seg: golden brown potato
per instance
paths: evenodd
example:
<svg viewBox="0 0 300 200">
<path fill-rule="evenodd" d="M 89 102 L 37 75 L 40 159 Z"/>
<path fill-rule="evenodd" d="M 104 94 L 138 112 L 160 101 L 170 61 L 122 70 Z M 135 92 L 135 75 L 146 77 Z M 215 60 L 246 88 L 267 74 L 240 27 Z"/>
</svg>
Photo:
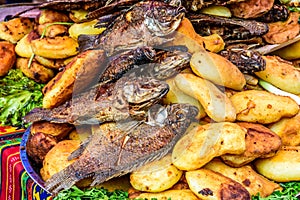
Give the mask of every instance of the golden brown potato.
<svg viewBox="0 0 300 200">
<path fill-rule="evenodd" d="M 57 24 L 46 23 L 44 24 L 39 24 L 37 28 L 39 35 L 43 35 L 44 37 L 48 37 L 53 38 L 57 36 L 64 35 L 66 35 L 68 32 L 68 27 L 63 25 Z"/>
<path fill-rule="evenodd" d="M 247 0 L 249 1 L 244 1 L 232 4 L 231 6 L 230 4 L 230 9 L 233 15 L 236 17 L 248 19 L 249 18 L 256 18 L 261 16 L 265 13 L 269 11 L 272 7 L 274 3 L 274 0 Z"/>
<path fill-rule="evenodd" d="M 82 23 L 76 23 L 71 26 L 68 31 L 70 36 L 71 37 L 76 40 L 77 40 L 78 36 L 82 34 L 86 34 L 91 35 L 96 34 L 100 34 L 106 29 L 104 28 L 96 28 L 94 27 L 98 21 L 99 20 L 94 20 L 90 21 Z"/>
<path fill-rule="evenodd" d="M 300 94 L 300 70 L 294 67 L 292 63 L 282 60 L 280 57 L 276 56 L 263 56 L 263 57 L 266 62 L 266 69 L 262 71 L 258 72 L 255 72 L 255 75 L 264 80 L 285 91 L 295 94 Z"/>
<path fill-rule="evenodd" d="M 254 163 L 256 168 L 259 173 L 268 178 L 275 181 L 280 182 L 300 181 L 300 146 L 295 147 L 291 146 L 283 146 L 277 153 L 276 155 L 270 158 L 264 158 L 259 159 Z"/>
<path fill-rule="evenodd" d="M 274 132 L 280 137 L 282 141 L 282 145 L 287 146 L 299 146 L 300 144 L 300 112 L 298 112 L 298 114 L 291 118 L 284 118 L 279 121 L 275 123 L 270 125 L 269 128 Z"/>
<path fill-rule="evenodd" d="M 217 172 L 238 182 L 242 185 L 247 189 L 251 196 L 254 195 L 258 195 L 258 194 L 262 197 L 266 197 L 270 195 L 273 191 L 281 189 L 280 185 L 269 180 L 262 176 L 252 169 L 253 168 L 249 165 L 244 166 L 239 168 L 231 167 L 225 164 L 219 159 L 215 158 L 206 165 L 204 167 L 205 169 L 209 169 L 213 171 Z"/>
<path fill-rule="evenodd" d="M 42 10 L 40 15 L 38 21 L 39 24 L 43 24 L 57 22 L 66 22 L 70 21 L 69 16 L 65 14 L 64 13 L 52 10 L 45 9 L 43 10 Z"/>
<path fill-rule="evenodd" d="M 76 130 L 73 130 L 69 135 L 69 139 L 84 141 L 85 140 L 90 136 L 93 134 L 93 128 L 88 125 L 83 125 L 79 126 L 76 126 Z M 97 126 L 99 127 L 98 124 Z M 102 126 L 104 125 L 99 125 Z"/>
<path fill-rule="evenodd" d="M 31 134 L 35 135 L 33 134 L 40 132 L 50 135 L 51 135 L 59 139 L 59 140 L 64 138 L 65 137 L 74 129 L 73 125 L 69 124 L 63 124 L 53 123 L 45 121 L 40 121 L 38 122 L 34 122 L 31 127 Z"/>
<path fill-rule="evenodd" d="M 86 51 L 79 55 L 71 62 L 65 67 L 63 71 L 60 72 L 52 79 L 48 83 L 43 89 L 44 98 L 43 99 L 43 108 L 52 108 L 57 106 L 63 103 L 71 97 L 76 77 L 81 76 L 78 74 L 86 72 L 88 74 L 83 74 L 81 78 L 81 83 L 88 86 L 91 81 L 93 81 L 93 77 L 98 74 L 101 69 L 98 65 L 99 63 L 103 63 L 105 58 L 103 50 L 89 50 L 91 51 Z M 76 86 L 79 87 L 79 85 Z"/>
<path fill-rule="evenodd" d="M 184 136 L 180 139 L 174 147 L 172 154 L 172 161 L 174 165 L 178 168 L 182 170 L 192 170 L 197 169 L 203 166 L 215 157 L 228 153 L 235 154 L 240 154 L 244 152 L 246 148 L 245 140 L 246 130 L 240 126 L 234 123 L 226 122 L 220 123 L 211 123 L 204 125 L 199 125 L 195 127 L 191 130 Z"/>
<path fill-rule="evenodd" d="M 193 54 L 191 59 L 190 61 L 190 65 L 194 73 L 199 76 L 203 78 L 211 81 L 216 84 L 229 88 L 237 90 L 242 90 L 246 83 L 244 76 L 238 68 L 228 60 L 225 58 L 219 55 L 214 53 L 208 52 L 208 54 L 210 58 L 206 58 L 202 52 L 198 52 Z M 212 62 L 212 64 L 206 64 L 209 63 Z"/>
<path fill-rule="evenodd" d="M 237 120 L 242 121 L 258 123 L 267 124 L 272 123 L 277 121 L 283 117 L 291 117 L 297 114 L 299 110 L 299 105 L 295 101 L 288 97 L 286 97 L 275 95 L 266 91 L 249 90 L 245 91 L 239 92 L 230 97 L 230 101 L 231 100 L 236 110 L 237 116 Z"/>
<path fill-rule="evenodd" d="M 50 59 L 35 55 L 37 56 L 34 57 L 37 62 L 46 67 L 51 69 L 55 69 L 58 70 L 64 67 L 65 65 L 66 67 L 66 60 L 64 59 Z"/>
<path fill-rule="evenodd" d="M 200 102 L 208 116 L 215 121 L 219 122 L 224 121 L 231 121 L 229 122 L 235 121 L 236 117 L 236 113 L 235 109 L 233 105 L 227 96 L 218 89 L 215 85 L 208 81 L 192 74 L 178 74 L 175 78 L 175 83 L 178 88 L 185 93 L 190 96 L 196 99 Z"/>
<path fill-rule="evenodd" d="M 75 151 L 80 145 L 80 141 L 76 140 L 63 140 L 55 145 L 47 154 L 43 162 L 43 166 L 40 171 L 42 179 L 45 181 L 47 180 L 56 173 L 62 170 L 74 162 L 77 159 L 70 160 L 69 162 L 68 158 L 74 150 Z"/>
<path fill-rule="evenodd" d="M 34 31 L 31 31 L 31 32 L 25 35 L 22 39 L 18 41 L 16 45 L 15 50 L 18 56 L 26 58 L 30 58 L 32 56 L 33 52 L 31 46 L 31 41 L 37 39 L 41 37 Z"/>
<path fill-rule="evenodd" d="M 224 49 L 225 45 L 225 43 L 221 36 L 217 34 L 213 34 L 209 36 L 206 36 L 202 37 L 204 42 L 204 45 L 205 49 L 211 52 L 217 53 L 218 52 Z"/>
<path fill-rule="evenodd" d="M 15 50 L 15 45 L 9 42 L 4 41 L 0 41 L 0 77 L 3 76 L 5 76 L 14 65 L 16 61 L 16 54 L 14 48 Z"/>
<path fill-rule="evenodd" d="M 188 184 L 190 188 L 200 199 L 205 200 L 207 199 L 212 200 L 218 200 L 222 199 L 231 200 L 247 200 L 251 199 L 249 192 L 239 183 L 221 174 L 208 169 L 198 169 L 198 170 L 186 172 L 186 177 Z"/>
<path fill-rule="evenodd" d="M 55 59 L 62 59 L 70 57 L 75 55 L 78 54 L 77 47 L 78 49 L 78 43 L 72 38 L 68 36 L 58 36 L 54 38 L 45 38 L 34 40 L 31 43 L 32 51 L 33 51 L 35 55 L 41 56 L 46 58 Z"/>
<path fill-rule="evenodd" d="M 300 41 L 298 41 L 294 43 L 289 45 L 274 52 L 271 54 L 274 54 L 282 58 L 287 60 L 291 60 L 300 59 Z"/>
<path fill-rule="evenodd" d="M 197 107 L 199 111 L 197 117 L 195 118 L 200 119 L 206 116 L 204 109 L 197 99 L 194 98 L 184 93 L 177 87 L 175 83 L 174 78 L 173 78 L 166 80 L 166 81 L 169 86 L 169 90 L 165 97 L 164 96 L 163 101 L 165 104 L 178 103 L 185 103 L 193 105 Z"/>
<path fill-rule="evenodd" d="M 14 44 L 16 43 L 33 29 L 33 23 L 27 18 L 14 18 L 6 22 L 5 21 L 1 22 L 0 23 L 0 39 L 8 41 Z"/>
<path fill-rule="evenodd" d="M 173 199 L 176 200 L 198 200 L 197 196 L 190 190 L 186 190 L 188 189 L 184 190 L 168 190 L 163 192 L 153 193 L 142 193 L 135 198 L 149 199 L 156 198 L 154 199 L 161 200 Z"/>
<path fill-rule="evenodd" d="M 282 22 L 282 21 L 271 23 L 268 24 L 269 30 L 263 37 L 265 41 L 271 44 L 278 44 L 283 43 L 294 38 L 298 35 L 300 30 L 300 26 L 298 23 L 299 13 L 295 12 L 291 12 L 289 17 L 286 21 Z"/>
<path fill-rule="evenodd" d="M 235 167 L 239 167 L 249 163 L 255 159 L 260 157 L 263 158 L 270 157 L 274 156 L 277 151 L 281 146 L 281 138 L 269 129 L 260 124 L 248 123 L 237 123 L 242 127 L 247 129 L 246 139 L 246 149 L 243 153 L 238 155 L 234 155 L 226 154 L 221 156 L 224 162 L 229 165 Z"/>
<path fill-rule="evenodd" d="M 47 68 L 40 64 L 35 61 L 32 62 L 29 68 L 28 66 L 29 60 L 28 58 L 24 58 L 18 57 L 16 63 L 16 68 L 20 69 L 26 76 L 34 80 L 39 83 L 46 83 L 54 77 L 54 73 L 53 70 Z"/>
<path fill-rule="evenodd" d="M 76 23 L 78 23 L 84 20 L 86 20 L 86 16 L 88 13 L 88 11 L 86 10 L 81 9 L 77 10 L 71 10 L 69 13 L 69 18 Z"/>
</svg>

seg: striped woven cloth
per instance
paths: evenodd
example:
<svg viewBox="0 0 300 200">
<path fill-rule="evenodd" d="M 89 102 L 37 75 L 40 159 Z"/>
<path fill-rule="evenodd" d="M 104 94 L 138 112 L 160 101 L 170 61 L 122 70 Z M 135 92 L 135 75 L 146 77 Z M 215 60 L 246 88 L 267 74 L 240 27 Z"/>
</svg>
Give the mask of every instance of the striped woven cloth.
<svg viewBox="0 0 300 200">
<path fill-rule="evenodd" d="M 0 126 L 0 156 L 1 162 L 0 169 L 1 173 L 0 192 L 0 200 L 50 200 L 51 196 L 43 190 L 36 184 L 34 182 L 25 171 L 21 162 L 20 155 L 19 147 L 24 130 L 18 130 L 12 127 L 6 127 Z"/>
</svg>

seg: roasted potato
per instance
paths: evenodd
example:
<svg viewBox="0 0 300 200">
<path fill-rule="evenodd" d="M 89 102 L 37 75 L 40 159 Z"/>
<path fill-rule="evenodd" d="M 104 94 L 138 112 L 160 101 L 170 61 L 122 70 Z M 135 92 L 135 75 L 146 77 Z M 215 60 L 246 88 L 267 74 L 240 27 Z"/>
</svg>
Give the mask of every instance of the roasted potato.
<svg viewBox="0 0 300 200">
<path fill-rule="evenodd" d="M 184 170 L 192 170 L 197 169 L 203 166 L 215 157 L 228 153 L 233 154 L 240 154 L 244 152 L 246 148 L 245 140 L 246 130 L 234 123 L 226 122 L 220 123 L 211 123 L 204 125 L 199 125 L 195 127 L 179 140 L 174 147 L 172 154 L 172 161 L 175 166 L 179 169 Z"/>
<path fill-rule="evenodd" d="M 266 91 L 252 90 L 245 91 L 239 92 L 231 96 L 230 99 L 234 106 L 236 110 L 237 116 L 237 120 L 242 121 L 258 123 L 267 124 L 272 123 L 277 121 L 283 117 L 291 117 L 297 114 L 299 110 L 299 105 L 295 101 L 288 97 L 280 96 L 270 93 Z"/>
<path fill-rule="evenodd" d="M 211 35 L 202 37 L 203 39 L 205 49 L 211 52 L 217 53 L 218 52 L 224 49 L 225 45 L 225 43 L 221 36 L 217 34 L 213 34 Z"/>
<path fill-rule="evenodd" d="M 60 72 L 52 79 L 47 84 L 43 89 L 44 98 L 43 99 L 43 108 L 52 108 L 57 106 L 63 103 L 70 98 L 73 92 L 73 89 L 76 78 L 77 78 L 82 74 L 80 83 L 77 84 L 77 90 L 79 90 L 80 84 L 84 85 L 81 87 L 87 86 L 93 81 L 93 77 L 97 75 L 101 69 L 98 65 L 99 63 L 103 63 L 105 58 L 104 54 L 102 50 L 89 50 L 91 51 L 86 51 L 79 55 L 71 62 L 65 67 L 63 71 Z M 86 72 L 88 74 L 83 74 Z"/>
<path fill-rule="evenodd" d="M 14 44 L 15 44 L 33 29 L 33 23 L 27 18 L 13 18 L 12 20 L 0 22 L 0 39 L 8 41 Z"/>
<path fill-rule="evenodd" d="M 198 52 L 193 54 L 190 61 L 190 65 L 194 73 L 199 76 L 203 78 L 211 81 L 216 84 L 229 88 L 237 90 L 242 90 L 246 83 L 244 76 L 238 68 L 227 59 L 217 54 L 208 52 L 209 59 L 203 52 Z"/>
<path fill-rule="evenodd" d="M 82 34 L 86 34 L 90 35 L 95 34 L 100 34 L 106 29 L 104 28 L 96 28 L 94 27 L 98 21 L 99 20 L 93 20 L 91 21 L 90 21 L 82 23 L 76 23 L 71 26 L 68 31 L 70 36 L 74 39 L 77 40 L 78 36 Z"/>
<path fill-rule="evenodd" d="M 255 75 L 264 80 L 285 91 L 295 94 L 300 94 L 300 70 L 294 67 L 292 63 L 284 61 L 280 57 L 276 56 L 263 56 L 263 57 L 266 62 L 266 69 L 262 71 L 258 72 L 255 72 Z"/>
<path fill-rule="evenodd" d="M 229 165 L 235 167 L 239 167 L 249 163 L 255 159 L 260 157 L 263 158 L 270 157 L 274 156 L 277 151 L 281 146 L 281 138 L 269 129 L 260 124 L 248 123 L 237 123 L 242 127 L 247 129 L 247 132 L 245 140 L 246 142 L 246 150 L 241 154 L 236 155 L 232 155 L 226 154 L 221 156 L 224 162 Z"/>
<path fill-rule="evenodd" d="M 47 122 L 49 121 L 40 121 L 38 122 L 34 122 L 32 125 L 30 130 L 32 135 L 37 134 L 35 133 L 41 132 L 48 135 L 51 135 L 57 138 L 60 140 L 64 138 L 74 129 L 73 125 L 69 124 L 65 124 L 61 123 L 62 124 Z"/>
<path fill-rule="evenodd" d="M 47 180 L 56 173 L 62 170 L 74 162 L 77 159 L 69 160 L 68 159 L 68 158 L 74 150 L 75 151 L 80 145 L 80 141 L 76 140 L 63 140 L 55 145 L 51 150 L 47 153 L 43 162 L 43 166 L 40 171 L 42 179 L 45 181 Z"/>
<path fill-rule="evenodd" d="M 199 170 L 189 171 L 185 173 L 188 184 L 190 188 L 200 199 L 205 200 L 207 199 L 212 200 L 218 200 L 222 199 L 231 200 L 246 200 L 251 199 L 249 192 L 239 183 L 221 174 L 208 169 L 197 169 Z"/>
<path fill-rule="evenodd" d="M 214 159 L 204 166 L 205 169 L 209 169 L 213 171 L 217 172 L 238 182 L 242 185 L 247 189 L 251 196 L 260 194 L 259 195 L 262 197 L 266 197 L 270 195 L 273 191 L 281 189 L 280 185 L 269 180 L 264 177 L 256 172 L 250 165 L 244 165 L 246 166 L 235 168 L 237 167 L 231 167 L 225 164 L 219 159 L 214 158 L 216 159 Z"/>
<path fill-rule="evenodd" d="M 31 32 L 25 35 L 22 39 L 18 41 L 16 45 L 15 50 L 18 56 L 26 58 L 30 58 L 32 56 L 33 52 L 31 46 L 31 41 L 37 39 L 41 37 L 34 31 L 31 31 Z"/>
<path fill-rule="evenodd" d="M 15 50 L 15 45 L 9 42 L 4 41 L 0 41 L 0 77 L 3 76 L 5 76 L 14 65 L 16 61 L 16 54 L 14 48 Z"/>
<path fill-rule="evenodd" d="M 219 122 L 224 121 L 231 121 L 229 122 L 235 121 L 236 117 L 236 111 L 233 105 L 227 96 L 218 89 L 215 85 L 208 81 L 192 74 L 184 73 L 178 74 L 175 78 L 175 83 L 178 88 L 185 93 L 190 96 L 196 99 L 200 102 L 208 116 L 215 121 Z"/>
<path fill-rule="evenodd" d="M 163 192 L 153 193 L 142 193 L 136 197 L 135 198 L 149 199 L 153 199 L 154 198 L 158 200 L 165 200 L 169 199 L 180 200 L 198 200 L 198 197 L 190 190 L 186 189 L 184 190 L 167 190 Z"/>
<path fill-rule="evenodd" d="M 230 9 L 224 6 L 214 5 L 210 5 L 210 6 L 202 8 L 200 11 L 200 13 L 204 13 L 205 14 L 218 16 L 227 17 L 231 17 L 232 15 Z"/>
<path fill-rule="evenodd" d="M 171 153 L 163 158 L 157 161 L 154 161 L 143 166 L 136 171 L 132 172 L 130 176 L 130 182 L 133 188 L 134 188 L 141 191 L 150 192 L 161 192 L 171 188 L 171 187 L 179 181 L 183 172 L 175 167 L 172 163 Z"/>
<path fill-rule="evenodd" d="M 50 59 L 35 55 L 35 57 L 34 57 L 37 62 L 46 67 L 51 69 L 58 70 L 64 67 L 69 63 L 65 62 L 68 60 L 66 59 Z"/>
<path fill-rule="evenodd" d="M 29 60 L 28 58 L 24 58 L 18 57 L 16 63 L 16 68 L 20 69 L 26 76 L 34 80 L 39 83 L 46 83 L 51 80 L 54 76 L 55 75 L 53 71 L 53 70 L 47 68 L 35 61 L 32 62 L 29 68 L 29 65 L 28 67 Z"/>
<path fill-rule="evenodd" d="M 78 49 L 78 45 L 77 41 L 72 38 L 68 36 L 58 36 L 54 38 L 44 38 L 33 40 L 31 43 L 32 50 L 35 55 L 41 56 L 46 58 L 55 59 L 62 59 L 70 57 L 75 55 L 78 54 L 77 47 Z"/>
<path fill-rule="evenodd" d="M 169 90 L 165 97 L 164 99 L 163 97 L 163 101 L 165 104 L 178 103 L 187 103 L 195 106 L 198 108 L 199 112 L 196 118 L 199 119 L 200 119 L 206 116 L 204 109 L 197 99 L 194 98 L 184 93 L 177 87 L 175 83 L 174 78 L 173 78 L 166 80 L 166 81 L 169 86 Z"/>
<path fill-rule="evenodd" d="M 258 172 L 264 176 L 272 180 L 279 182 L 300 181 L 300 146 L 292 147 L 294 146 L 283 146 L 277 153 L 276 155 L 270 158 L 258 159 L 254 164 Z"/>
<path fill-rule="evenodd" d="M 42 10 L 40 15 L 38 19 L 38 23 L 41 24 L 51 23 L 56 22 L 66 22 L 70 21 L 69 16 L 61 12 L 56 11 L 47 9 L 43 9 L 45 10 Z"/>
<path fill-rule="evenodd" d="M 284 118 L 279 121 L 275 123 L 270 125 L 269 128 L 274 132 L 280 137 L 282 141 L 282 145 L 287 146 L 299 146 L 300 144 L 300 112 L 298 112 L 298 114 L 291 118 Z"/>
<path fill-rule="evenodd" d="M 57 36 L 61 36 L 69 34 L 68 33 L 68 27 L 60 24 L 44 23 L 46 24 L 42 24 L 38 25 L 37 30 L 39 34 L 39 35 L 43 35 L 45 37 L 53 38 Z"/>
<path fill-rule="evenodd" d="M 289 60 L 300 59 L 300 41 L 298 41 L 286 47 L 280 49 L 272 53 L 284 59 Z"/>
</svg>

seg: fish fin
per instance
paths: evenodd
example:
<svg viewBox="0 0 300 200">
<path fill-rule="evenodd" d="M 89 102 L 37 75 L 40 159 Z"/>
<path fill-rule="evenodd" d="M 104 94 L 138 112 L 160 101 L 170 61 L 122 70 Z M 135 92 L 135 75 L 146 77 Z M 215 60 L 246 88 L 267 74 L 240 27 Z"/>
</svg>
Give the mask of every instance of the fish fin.
<svg viewBox="0 0 300 200">
<path fill-rule="evenodd" d="M 76 172 L 72 165 L 69 166 L 56 174 L 55 174 L 49 179 L 45 182 L 45 189 L 49 192 L 53 194 L 56 194 L 62 190 L 71 188 L 74 184 L 80 180 L 77 176 L 76 178 L 75 172 Z"/>
<path fill-rule="evenodd" d="M 90 143 L 92 137 L 91 136 L 89 137 L 84 141 L 81 143 L 79 148 L 72 152 L 70 156 L 69 155 L 68 160 L 72 160 L 81 156 L 89 143 Z"/>
<path fill-rule="evenodd" d="M 113 174 L 117 174 L 117 171 L 113 169 L 106 169 L 108 170 L 103 170 L 99 172 L 96 173 L 93 178 L 93 183 L 92 181 L 91 186 L 94 186 L 102 183 L 112 178 L 116 177 L 118 176 Z"/>
<path fill-rule="evenodd" d="M 84 50 L 92 49 L 94 48 L 94 44 L 97 39 L 98 35 L 90 35 L 83 34 L 79 35 L 77 42 L 78 40 L 78 51 L 81 52 L 86 51 Z"/>
<path fill-rule="evenodd" d="M 144 123 L 144 121 L 129 120 L 131 121 L 126 121 L 118 122 L 117 125 L 117 129 L 119 129 L 127 133 L 127 134 L 133 130 L 142 123 Z"/>
<path fill-rule="evenodd" d="M 26 123 L 40 121 L 49 119 L 50 110 L 41 108 L 35 108 L 28 113 L 27 114 L 23 119 L 24 122 Z"/>
</svg>

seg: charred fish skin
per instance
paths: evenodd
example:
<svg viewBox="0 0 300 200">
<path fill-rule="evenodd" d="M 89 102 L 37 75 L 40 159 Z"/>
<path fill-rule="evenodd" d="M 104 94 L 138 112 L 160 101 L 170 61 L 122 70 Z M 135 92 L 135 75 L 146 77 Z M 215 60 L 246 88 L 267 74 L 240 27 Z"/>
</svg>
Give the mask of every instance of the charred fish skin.
<svg viewBox="0 0 300 200">
<path fill-rule="evenodd" d="M 190 124 L 195 118 L 198 112 L 196 107 L 186 104 L 176 104 L 163 107 L 149 112 L 158 112 L 150 114 L 156 116 L 157 123 L 153 125 L 147 123 L 143 123 L 127 133 L 117 128 L 106 135 L 102 133 L 94 133 L 82 155 L 72 164 L 60 172 L 52 176 L 46 183 L 46 189 L 51 193 L 56 194 L 61 190 L 69 188 L 80 180 L 89 177 L 93 177 L 93 185 L 103 182 L 111 178 L 128 173 L 151 161 L 159 159 L 166 155 L 172 149 L 175 144 L 182 136 Z"/>
<path fill-rule="evenodd" d="M 196 11 L 204 7 L 206 7 L 210 5 L 223 5 L 235 3 L 245 1 L 247 0 L 184 0 L 182 1 L 184 5 L 187 9 L 192 11 Z"/>
<path fill-rule="evenodd" d="M 147 1 L 143 2 L 140 2 L 131 7 L 129 10 L 117 18 L 104 32 L 99 35 L 94 36 L 88 35 L 79 35 L 78 40 L 79 46 L 78 50 L 81 52 L 90 49 L 95 49 L 99 48 L 105 50 L 109 56 L 110 55 L 122 50 L 132 49 L 141 46 L 155 46 L 160 45 L 168 41 L 164 36 L 168 36 L 176 30 L 180 23 L 185 13 L 184 7 L 175 7 L 159 1 Z"/>
<path fill-rule="evenodd" d="M 52 109 L 48 109 L 38 108 L 34 109 L 24 117 L 24 121 L 29 122 L 44 121 L 48 121 L 56 123 L 67 123 L 76 125 L 85 124 L 97 124 L 109 121 L 117 121 L 127 119 L 128 117 L 139 118 L 145 115 L 147 108 L 159 101 L 168 92 L 169 88 L 167 83 L 155 79 L 151 77 L 123 77 L 116 82 L 93 89 L 69 101 L 62 105 Z"/>
<path fill-rule="evenodd" d="M 262 22 L 269 23 L 280 21 L 284 21 L 288 19 L 289 15 L 289 11 L 287 7 L 284 5 L 278 4 L 274 4 L 271 10 L 266 13 L 262 16 L 257 19 L 257 20 Z"/>
</svg>

